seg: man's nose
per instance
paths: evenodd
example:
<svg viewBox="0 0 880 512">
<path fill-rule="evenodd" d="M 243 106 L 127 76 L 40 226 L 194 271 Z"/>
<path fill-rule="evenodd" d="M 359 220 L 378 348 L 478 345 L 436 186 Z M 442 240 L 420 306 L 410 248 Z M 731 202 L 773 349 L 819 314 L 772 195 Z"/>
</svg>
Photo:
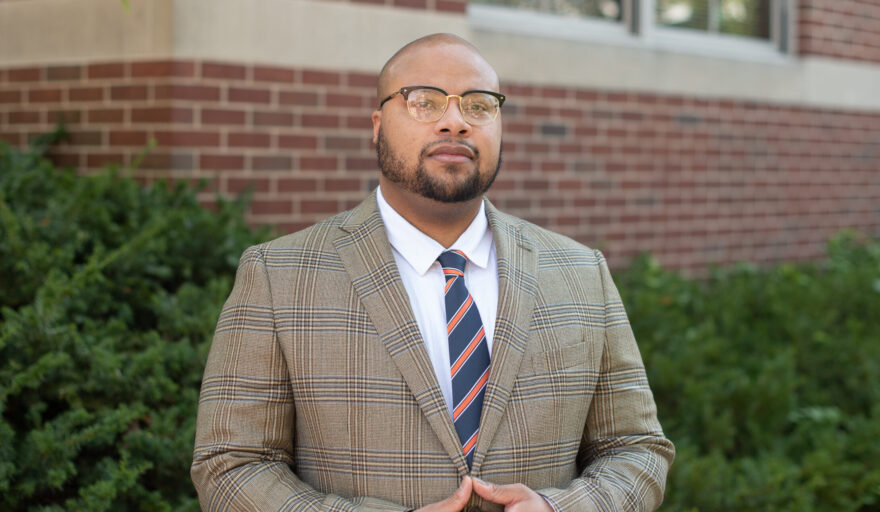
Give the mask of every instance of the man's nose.
<svg viewBox="0 0 880 512">
<path fill-rule="evenodd" d="M 471 126 L 463 117 L 460 107 L 461 98 L 454 96 L 448 97 L 447 107 L 442 117 L 435 123 L 435 131 L 444 135 L 469 136 L 471 132 Z"/>
</svg>

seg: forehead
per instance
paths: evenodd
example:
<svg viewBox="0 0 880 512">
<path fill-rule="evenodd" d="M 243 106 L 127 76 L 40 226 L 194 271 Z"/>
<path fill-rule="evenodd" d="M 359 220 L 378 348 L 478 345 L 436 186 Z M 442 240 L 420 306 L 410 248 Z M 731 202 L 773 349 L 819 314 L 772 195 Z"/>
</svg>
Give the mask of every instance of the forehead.
<svg viewBox="0 0 880 512">
<path fill-rule="evenodd" d="M 441 44 L 415 48 L 402 55 L 389 72 L 389 89 L 392 91 L 408 85 L 431 85 L 445 90 L 450 93 L 459 93 L 469 89 L 484 89 L 497 91 L 499 86 L 497 74 L 485 59 L 472 49 L 463 45 Z"/>
</svg>

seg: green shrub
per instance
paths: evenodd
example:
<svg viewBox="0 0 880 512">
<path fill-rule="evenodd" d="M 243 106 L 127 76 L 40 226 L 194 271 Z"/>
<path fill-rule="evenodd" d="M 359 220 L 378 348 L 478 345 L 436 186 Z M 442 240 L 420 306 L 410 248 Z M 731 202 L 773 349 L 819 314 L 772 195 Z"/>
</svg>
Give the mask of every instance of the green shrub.
<svg viewBox="0 0 880 512">
<path fill-rule="evenodd" d="M 617 279 L 648 370 L 665 433 L 675 442 L 679 453 L 669 477 L 665 510 L 698 511 L 880 511 L 880 267 L 880 244 L 861 244 L 843 234 L 830 242 L 828 260 L 820 266 L 785 264 L 762 271 L 745 265 L 713 273 L 707 282 L 688 280 L 659 268 L 650 257 L 642 257 Z"/>
<path fill-rule="evenodd" d="M 220 202 L 215 214 L 199 207 L 194 191 L 184 186 L 141 186 L 119 169 L 80 177 L 69 171 L 58 171 L 35 150 L 24 154 L 0 145 L 0 412 L 0 509 L 18 511 L 199 510 L 188 474 L 192 450 L 198 390 L 214 324 L 230 288 L 241 250 L 261 238 L 243 223 L 243 202 Z"/>
</svg>

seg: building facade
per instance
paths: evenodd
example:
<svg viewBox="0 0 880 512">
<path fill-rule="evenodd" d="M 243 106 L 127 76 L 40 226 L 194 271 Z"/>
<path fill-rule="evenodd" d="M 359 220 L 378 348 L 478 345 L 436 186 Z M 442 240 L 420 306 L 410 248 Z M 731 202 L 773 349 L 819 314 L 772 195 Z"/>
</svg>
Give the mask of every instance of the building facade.
<svg viewBox="0 0 880 512">
<path fill-rule="evenodd" d="M 689 269 L 744 260 L 762 263 L 817 259 L 829 237 L 845 227 L 880 236 L 880 1 L 871 0 L 529 0 L 481 3 L 458 0 L 153 0 L 0 0 L 0 138 L 20 146 L 64 120 L 72 137 L 51 152 L 57 163 L 86 171 L 111 163 L 139 164 L 137 175 L 147 183 L 163 177 L 208 182 L 201 199 L 253 190 L 249 219 L 291 232 L 356 204 L 378 183 L 369 116 L 376 105 L 376 74 L 390 54 L 408 41 L 433 32 L 452 32 L 472 41 L 499 71 L 505 95 L 502 170 L 488 197 L 502 209 L 604 250 L 616 268 L 640 251 L 652 251 L 666 266 Z"/>
</svg>

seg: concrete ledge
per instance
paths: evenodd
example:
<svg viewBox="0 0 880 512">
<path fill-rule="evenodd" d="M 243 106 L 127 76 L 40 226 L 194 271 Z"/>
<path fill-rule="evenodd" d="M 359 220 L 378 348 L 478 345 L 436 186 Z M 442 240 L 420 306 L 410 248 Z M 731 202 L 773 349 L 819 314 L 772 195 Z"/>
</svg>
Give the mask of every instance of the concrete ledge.
<svg viewBox="0 0 880 512">
<path fill-rule="evenodd" d="M 316 0 L 172 0 L 132 1 L 128 12 L 115 0 L 31 0 L 0 3 L 0 29 L 4 42 L 0 47 L 0 68 L 55 63 L 78 63 L 149 58 L 204 59 L 376 73 L 387 58 L 404 43 L 430 32 L 454 32 L 473 41 L 500 72 L 502 81 L 668 94 L 708 98 L 726 98 L 866 111 L 880 111 L 880 66 L 825 58 L 784 58 L 769 62 L 716 58 L 645 47 L 559 39 L 476 28 L 466 16 L 429 11 Z"/>
<path fill-rule="evenodd" d="M 451 32 L 468 37 L 467 18 L 461 15 L 329 1 L 289 0 L 179 0 L 174 3 L 175 56 L 190 58 L 220 59 L 302 67 L 377 72 L 394 52 L 409 41 L 433 32 Z"/>
<path fill-rule="evenodd" d="M 142 58 L 167 57 L 174 53 L 171 29 L 172 0 L 131 1 L 127 11 L 119 0 L 27 0 L 0 2 L 0 32 L 2 39 L 0 46 L 0 64 L 4 67 L 51 63 L 65 63 Z"/>
</svg>

